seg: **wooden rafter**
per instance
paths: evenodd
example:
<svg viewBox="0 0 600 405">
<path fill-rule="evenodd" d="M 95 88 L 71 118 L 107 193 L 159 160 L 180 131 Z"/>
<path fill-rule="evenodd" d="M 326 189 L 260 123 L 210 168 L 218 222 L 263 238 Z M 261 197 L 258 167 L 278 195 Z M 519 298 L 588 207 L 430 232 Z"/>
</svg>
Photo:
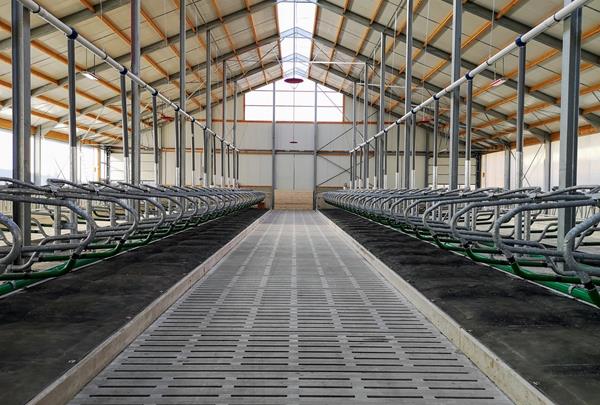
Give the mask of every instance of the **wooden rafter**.
<svg viewBox="0 0 600 405">
<path fill-rule="evenodd" d="M 256 52 L 259 59 L 260 64 L 263 69 L 263 77 L 265 82 L 267 81 L 267 77 L 264 65 L 263 57 L 262 52 L 258 44 L 258 37 L 254 20 L 252 13 L 249 12 L 248 17 L 248 21 L 250 25 L 253 35 L 254 42 L 257 46 Z M 250 11 L 250 5 L 248 0 L 244 0 L 244 3 L 247 10 Z"/>
<path fill-rule="evenodd" d="M 221 22 L 222 27 L 226 35 L 226 38 L 230 47 L 230 49 L 234 54 L 239 66 L 242 73 L 245 74 L 244 66 L 237 52 L 237 49 L 233 42 L 232 37 L 228 28 L 225 22 L 224 22 L 222 14 L 219 6 L 216 0 L 211 0 L 213 8 L 218 18 Z"/>
</svg>

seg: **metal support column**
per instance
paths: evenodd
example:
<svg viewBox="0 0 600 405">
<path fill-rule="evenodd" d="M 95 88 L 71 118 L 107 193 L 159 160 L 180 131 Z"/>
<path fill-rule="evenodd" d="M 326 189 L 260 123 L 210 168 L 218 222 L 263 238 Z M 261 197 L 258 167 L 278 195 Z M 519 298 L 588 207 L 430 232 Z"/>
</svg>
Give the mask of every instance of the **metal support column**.
<svg viewBox="0 0 600 405">
<path fill-rule="evenodd" d="M 516 145 L 515 180 L 515 188 L 519 189 L 523 187 L 523 178 L 524 174 L 523 159 L 524 130 L 525 102 L 525 80 L 526 58 L 526 47 L 523 43 L 519 48 L 518 53 L 518 68 L 517 91 L 516 139 L 515 140 Z M 523 216 L 520 212 L 515 218 L 515 238 L 521 239 L 523 230 Z"/>
<path fill-rule="evenodd" d="M 516 131 L 516 156 L 515 173 L 516 177 L 515 188 L 523 188 L 523 172 L 524 168 L 523 163 L 523 152 L 524 140 L 525 90 L 526 48 L 524 44 L 519 47 L 518 60 L 517 100 Z"/>
<path fill-rule="evenodd" d="M 380 138 L 373 139 L 374 147 L 374 167 L 373 176 L 374 174 L 373 183 L 373 189 L 380 188 L 379 179 L 380 181 Z M 377 114 L 376 119 L 376 128 L 379 128 L 379 117 Z"/>
<path fill-rule="evenodd" d="M 235 149 L 238 147 L 237 142 L 237 110 L 238 88 L 237 80 L 234 84 L 233 114 L 232 140 L 233 149 L 233 176 L 234 188 L 237 188 L 239 184 L 239 158 L 238 153 L 240 152 Z"/>
<path fill-rule="evenodd" d="M 221 151 L 220 149 L 221 157 L 221 177 L 220 181 L 221 187 L 225 187 L 225 158 L 224 141 L 226 137 L 227 104 L 227 68 L 226 61 L 223 61 L 223 67 L 222 65 L 223 73 L 222 98 L 222 131 Z"/>
<path fill-rule="evenodd" d="M 30 40 L 30 11 L 15 0 L 11 1 L 11 31 L 12 53 L 12 115 L 13 147 L 12 177 L 24 181 L 30 181 L 31 174 L 30 159 L 31 111 L 31 64 L 30 51 L 31 45 Z M 13 203 L 13 221 L 22 229 L 23 244 L 28 245 L 31 241 L 31 209 L 29 204 Z"/>
<path fill-rule="evenodd" d="M 356 148 L 357 144 L 357 136 L 356 113 L 357 83 L 353 81 L 352 92 L 352 149 Z M 356 169 L 357 163 L 357 152 L 353 151 L 351 159 L 351 188 L 354 189 L 358 188 L 358 180 L 356 180 L 360 177 L 360 173 L 357 177 Z"/>
<path fill-rule="evenodd" d="M 380 49 L 380 86 L 379 93 L 380 91 L 379 106 L 379 126 L 378 130 L 381 131 L 385 128 L 385 91 L 386 45 L 386 38 L 385 33 L 381 32 Z M 387 188 L 387 131 L 380 139 L 380 175 L 379 173 L 380 181 L 380 188 Z"/>
<path fill-rule="evenodd" d="M 211 139 L 211 157 L 212 155 L 211 164 L 212 169 L 211 180 L 211 185 L 216 187 L 217 183 L 217 169 L 216 150 L 217 152 L 216 145 L 216 134 L 212 134 Z"/>
<path fill-rule="evenodd" d="M 411 118 L 410 133 L 411 137 L 410 144 L 411 145 L 410 150 L 410 188 L 417 188 L 416 183 L 416 152 L 417 154 L 416 145 L 416 115 L 412 115 Z"/>
<path fill-rule="evenodd" d="M 180 116 L 177 109 L 174 114 L 175 141 L 175 151 L 176 173 L 176 177 L 175 181 L 176 185 L 181 186 L 181 145 L 180 140 L 181 142 L 180 131 L 180 119 L 183 120 L 183 117 Z"/>
<path fill-rule="evenodd" d="M 212 117 L 211 104 L 212 100 L 211 96 L 212 90 L 212 80 L 211 76 L 212 70 L 211 43 L 211 30 L 206 30 L 206 47 L 205 62 L 206 66 L 205 79 L 206 92 L 205 93 L 206 100 L 205 101 L 205 110 L 206 128 L 212 128 Z M 203 184 L 204 187 L 209 187 L 211 183 L 210 179 L 212 172 L 210 166 L 211 162 L 210 155 L 210 134 L 208 131 L 204 131 L 204 144 L 203 159 L 204 163 Z"/>
<path fill-rule="evenodd" d="M 73 182 L 78 182 L 78 146 L 76 114 L 77 110 L 76 101 L 76 75 L 75 44 L 74 36 L 67 39 L 68 95 L 68 100 L 69 110 L 68 114 L 69 120 L 69 176 L 69 180 Z M 73 220 L 76 220 L 76 216 L 73 215 Z"/>
<path fill-rule="evenodd" d="M 544 142 L 544 191 L 551 191 L 551 183 L 552 161 L 552 144 L 551 139 L 546 139 Z"/>
<path fill-rule="evenodd" d="M 125 182 L 129 182 L 131 178 L 130 146 L 129 132 L 128 123 L 129 117 L 127 109 L 127 104 L 126 69 L 120 73 L 120 95 L 122 115 L 122 129 L 124 170 L 124 178 Z"/>
<path fill-rule="evenodd" d="M 230 152 L 230 148 L 228 144 L 226 147 L 226 152 L 227 172 L 227 177 L 226 186 L 228 187 L 232 187 L 231 176 L 231 165 L 230 158 L 231 160 Z"/>
<path fill-rule="evenodd" d="M 439 99 L 436 98 L 434 101 L 434 112 L 433 135 L 433 160 L 432 181 L 432 185 L 433 189 L 438 189 L 438 158 L 439 150 L 438 152 L 439 144 Z"/>
<path fill-rule="evenodd" d="M 157 113 L 158 115 L 157 106 L 157 96 L 152 94 L 152 125 L 153 135 L 154 157 L 154 177 L 156 185 L 161 184 L 160 173 L 160 154 L 159 135 L 159 131 Z"/>
<path fill-rule="evenodd" d="M 472 109 L 473 87 L 473 79 L 469 79 L 467 82 L 466 111 L 465 146 L 464 169 L 464 182 L 465 188 L 471 188 L 471 167 L 472 121 Z"/>
<path fill-rule="evenodd" d="M 405 113 L 410 113 L 412 106 L 412 59 L 413 37 L 413 0 L 406 0 L 406 7 L 407 12 L 406 17 L 406 40 L 405 63 Z M 403 188 L 410 188 L 410 178 L 411 172 L 410 167 L 411 133 L 412 121 L 416 118 L 412 116 L 405 122 L 403 164 Z"/>
<path fill-rule="evenodd" d="M 400 169 L 400 148 L 401 128 L 399 124 L 396 128 L 396 149 L 395 154 L 396 164 L 395 179 L 395 183 L 396 189 L 401 189 L 402 185 L 401 186 Z"/>
<path fill-rule="evenodd" d="M 179 89 L 180 107 L 187 112 L 186 74 L 186 0 L 181 0 L 179 10 Z M 186 183 L 186 119 L 181 115 L 179 132 L 180 140 L 180 176 L 178 185 L 183 187 Z"/>
<path fill-rule="evenodd" d="M 275 172 L 276 162 L 276 153 L 275 155 L 276 147 L 276 88 L 275 90 L 276 84 L 272 82 L 272 126 L 271 130 L 272 134 L 272 153 L 271 166 L 272 176 L 271 180 L 272 186 L 271 205 L 271 209 L 275 208 L 275 198 L 276 176 Z"/>
<path fill-rule="evenodd" d="M 104 149 L 105 153 L 105 182 L 110 184 L 111 180 L 111 158 L 112 150 L 110 146 L 106 146 Z"/>
<path fill-rule="evenodd" d="M 131 83 L 131 128 L 132 132 L 131 169 L 132 172 L 131 179 L 132 184 L 139 184 L 141 179 L 141 172 L 140 168 L 141 162 L 141 143 L 140 120 L 140 89 L 138 84 L 132 80 Z M 140 15 L 141 11 L 140 4 L 141 0 L 132 0 L 130 5 L 131 37 L 131 72 L 139 77 L 140 71 Z"/>
<path fill-rule="evenodd" d="M 42 125 L 39 125 L 36 130 L 34 136 L 34 143 L 33 150 L 34 148 L 33 159 L 33 180 L 34 184 L 38 185 L 42 185 L 42 176 L 41 159 L 42 155 L 41 154 L 42 134 L 43 130 Z"/>
<path fill-rule="evenodd" d="M 318 111 L 317 107 L 318 103 L 318 91 L 319 91 L 317 82 L 315 80 L 314 85 L 314 109 L 313 132 L 314 136 L 313 145 L 313 205 L 312 203 L 313 210 L 316 210 L 317 204 L 317 179 L 318 175 L 317 170 L 317 162 L 318 140 Z"/>
<path fill-rule="evenodd" d="M 196 186 L 196 181 L 197 177 L 196 172 L 196 147 L 195 124 L 195 120 L 192 120 L 191 123 L 190 127 L 191 131 L 191 169 L 192 175 L 191 182 L 192 186 Z"/>
<path fill-rule="evenodd" d="M 561 104 L 560 127 L 559 158 L 559 188 L 567 188 L 577 184 L 577 159 L 579 104 L 580 68 L 582 17 L 582 8 L 575 10 L 563 23 L 563 42 L 561 74 Z M 562 247 L 565 234 L 575 225 L 576 213 L 574 208 L 560 209 L 558 215 L 558 225 L 557 246 Z M 565 0 L 565 6 L 569 4 L 572 0 Z"/>
<path fill-rule="evenodd" d="M 359 153 L 358 172 L 358 187 L 359 189 L 363 187 L 363 172 L 364 174 L 363 165 L 364 160 L 363 157 L 363 148 L 360 148 L 356 151 Z"/>
<path fill-rule="evenodd" d="M 426 133 L 425 140 L 425 150 L 424 171 L 424 180 L 423 184 L 426 189 L 429 185 L 429 170 L 430 148 L 430 137 L 428 133 Z"/>
<path fill-rule="evenodd" d="M 458 171 L 460 118 L 460 88 L 458 87 L 450 93 L 450 129 L 449 152 L 449 189 L 455 189 L 458 187 Z M 462 4 L 463 0 L 453 0 L 453 7 L 452 43 L 451 78 L 451 82 L 458 80 L 461 74 L 461 43 L 462 21 Z"/>
<path fill-rule="evenodd" d="M 504 153 L 504 189 L 506 190 L 510 190 L 511 182 L 511 150 L 509 146 L 505 146 Z"/>
<path fill-rule="evenodd" d="M 365 61 L 364 68 L 364 80 L 363 101 L 364 99 L 363 108 L 364 108 L 363 135 L 365 141 L 369 139 L 368 130 L 369 109 L 369 105 L 368 70 L 368 65 Z M 369 188 L 369 145 L 366 141 L 364 148 L 363 161 L 364 159 L 364 172 L 363 176 L 364 188 L 367 189 Z"/>
<path fill-rule="evenodd" d="M 354 189 L 355 180 L 354 179 L 354 152 L 352 149 L 349 154 L 349 178 L 348 185 L 349 189 Z"/>
</svg>

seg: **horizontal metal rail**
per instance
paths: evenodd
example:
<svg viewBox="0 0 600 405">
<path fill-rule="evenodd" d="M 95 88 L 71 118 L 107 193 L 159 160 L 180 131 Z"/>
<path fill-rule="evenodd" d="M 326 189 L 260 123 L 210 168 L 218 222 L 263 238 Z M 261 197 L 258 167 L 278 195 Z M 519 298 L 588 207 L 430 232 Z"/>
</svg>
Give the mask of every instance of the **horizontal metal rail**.
<svg viewBox="0 0 600 405">
<path fill-rule="evenodd" d="M 394 128 L 400 125 L 419 112 L 427 107 L 435 101 L 440 99 L 476 76 L 502 58 L 514 50 L 525 45 L 534 38 L 571 15 L 575 11 L 592 0 L 575 0 L 558 11 L 527 32 L 521 35 L 508 45 L 457 80 L 451 83 L 440 91 L 418 105 L 412 108 L 403 116 L 399 118 L 394 122 L 363 142 L 348 151 L 351 154 L 380 137 L 385 135 Z"/>
<path fill-rule="evenodd" d="M 234 150 L 239 151 L 236 146 L 226 141 L 210 128 L 200 122 L 189 113 L 147 83 L 140 77 L 133 73 L 87 39 L 81 35 L 72 27 L 66 24 L 35 1 L 31 0 L 18 0 L 22 5 L 54 27 L 65 34 L 68 38 L 72 39 L 87 49 L 122 75 L 127 77 L 154 96 L 160 98 L 176 112 L 218 139 Z"/>
</svg>

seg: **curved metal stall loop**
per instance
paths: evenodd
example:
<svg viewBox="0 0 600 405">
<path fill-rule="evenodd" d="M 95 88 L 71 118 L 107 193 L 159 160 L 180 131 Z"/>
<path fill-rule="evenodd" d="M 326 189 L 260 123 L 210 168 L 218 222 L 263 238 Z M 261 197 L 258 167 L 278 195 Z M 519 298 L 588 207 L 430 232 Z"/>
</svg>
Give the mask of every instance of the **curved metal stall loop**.
<svg viewBox="0 0 600 405">
<path fill-rule="evenodd" d="M 496 188 L 448 190 L 444 189 L 368 190 L 342 190 L 323 193 L 324 200 L 334 206 L 362 216 L 423 240 L 435 244 L 442 249 L 459 253 L 477 262 L 489 265 L 523 278 L 539 283 L 600 307 L 600 296 L 597 291 L 600 284 L 600 253 L 594 250 L 600 243 L 599 185 L 586 185 L 543 193 L 537 186 L 511 190 Z M 557 223 L 560 210 L 578 209 L 577 225 L 568 233 L 563 246 L 557 246 Z M 516 220 L 520 215 L 524 220 Z"/>
<path fill-rule="evenodd" d="M 113 256 L 124 251 L 150 243 L 155 240 L 198 225 L 212 219 L 231 214 L 260 203 L 265 197 L 264 193 L 249 190 L 233 189 L 211 189 L 196 187 L 180 187 L 157 185 L 135 185 L 123 182 L 115 183 L 92 182 L 87 184 L 80 184 L 60 179 L 49 179 L 46 185 L 40 186 L 10 178 L 0 178 L 0 201 L 30 204 L 33 212 L 32 223 L 38 228 L 31 243 L 24 244 L 21 230 L 8 215 L 0 214 L 0 281 L 7 281 L 0 285 L 0 295 L 11 292 L 41 279 L 57 277 L 67 273 L 78 267 Z"/>
</svg>

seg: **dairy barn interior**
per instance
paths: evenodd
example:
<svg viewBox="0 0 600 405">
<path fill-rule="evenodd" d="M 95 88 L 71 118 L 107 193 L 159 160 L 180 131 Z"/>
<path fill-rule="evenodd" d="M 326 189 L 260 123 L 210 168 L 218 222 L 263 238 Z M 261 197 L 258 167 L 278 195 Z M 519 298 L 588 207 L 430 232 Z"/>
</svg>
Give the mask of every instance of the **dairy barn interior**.
<svg viewBox="0 0 600 405">
<path fill-rule="evenodd" d="M 62 405 L 259 405 L 446 404 L 600 405 L 600 0 L 0 0 L 0 404 Z"/>
</svg>

